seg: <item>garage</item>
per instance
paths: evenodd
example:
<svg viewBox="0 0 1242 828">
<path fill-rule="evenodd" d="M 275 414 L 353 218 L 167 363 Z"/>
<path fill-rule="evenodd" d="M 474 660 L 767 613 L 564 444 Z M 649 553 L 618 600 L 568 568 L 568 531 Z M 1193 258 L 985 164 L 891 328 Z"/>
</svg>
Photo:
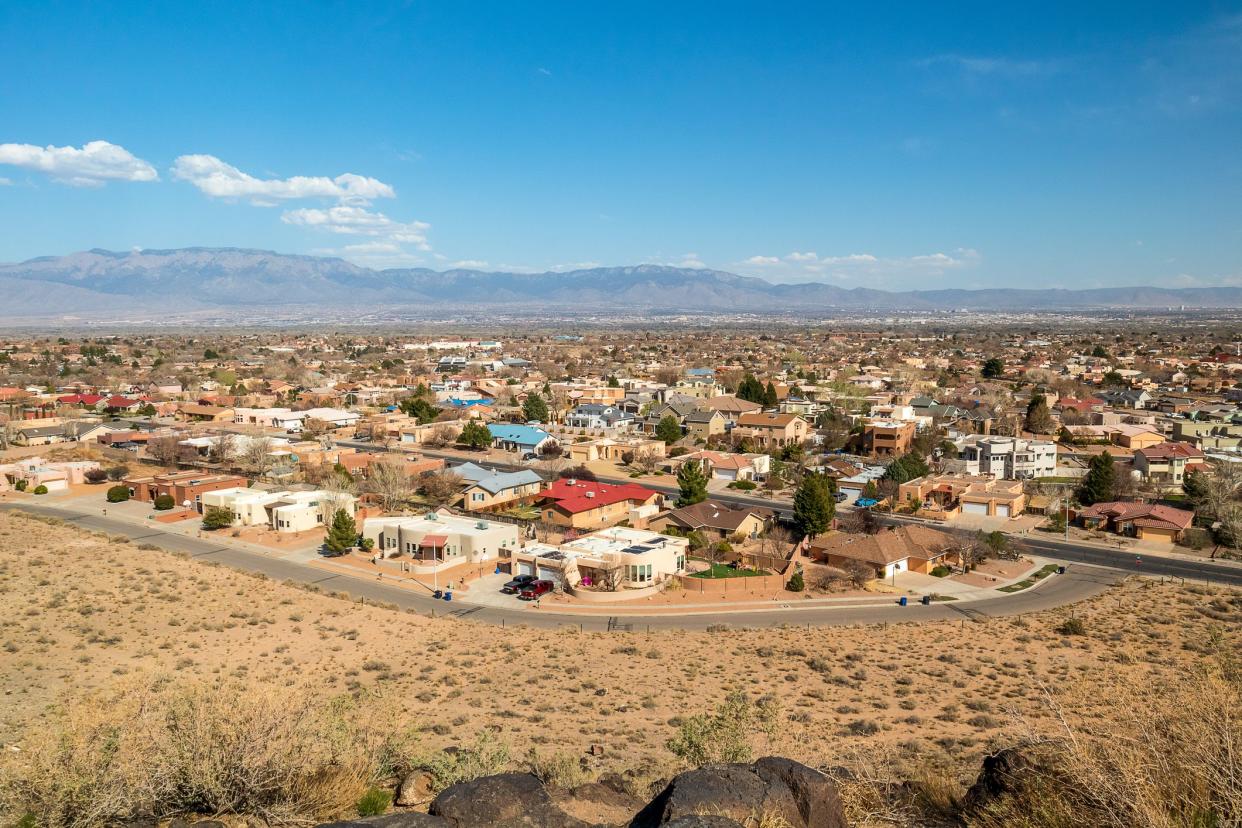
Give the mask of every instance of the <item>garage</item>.
<svg viewBox="0 0 1242 828">
<path fill-rule="evenodd" d="M 963 503 L 962 508 L 963 514 L 980 515 L 987 516 L 987 503 L 969 503 Z"/>
<path fill-rule="evenodd" d="M 545 567 L 539 566 L 537 572 L 537 577 L 542 580 L 547 580 L 555 582 L 559 582 L 561 574 L 559 569 Z"/>
<path fill-rule="evenodd" d="M 525 562 L 518 562 L 517 567 L 518 571 L 517 572 L 518 575 L 534 575 L 534 567 L 533 563 Z"/>
<path fill-rule="evenodd" d="M 1011 515 L 1011 508 L 1009 504 L 997 504 L 995 515 L 999 517 L 1009 518 Z"/>
</svg>

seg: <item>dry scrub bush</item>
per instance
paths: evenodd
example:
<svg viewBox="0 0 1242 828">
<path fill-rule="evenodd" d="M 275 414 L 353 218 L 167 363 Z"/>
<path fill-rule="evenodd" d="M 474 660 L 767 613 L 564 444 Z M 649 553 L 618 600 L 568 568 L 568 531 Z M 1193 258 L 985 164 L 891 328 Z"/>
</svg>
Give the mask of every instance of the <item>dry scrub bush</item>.
<svg viewBox="0 0 1242 828">
<path fill-rule="evenodd" d="M 780 704 L 774 697 L 764 697 L 753 702 L 743 691 L 735 691 L 711 714 L 697 714 L 686 719 L 679 728 L 675 736 L 667 741 L 668 750 L 691 766 L 748 761 L 753 757 L 755 740 L 763 735 L 770 741 L 776 737 L 780 722 Z"/>
<path fill-rule="evenodd" d="M 478 732 L 473 745 L 458 748 L 455 752 L 443 752 L 424 759 L 416 764 L 426 770 L 432 777 L 432 789 L 437 792 L 452 785 L 499 773 L 508 768 L 510 756 L 508 744 L 501 740 L 490 729 Z"/>
<path fill-rule="evenodd" d="M 1103 719 L 1083 720 L 1071 715 L 1072 703 L 1056 702 L 1061 731 L 1050 736 L 1031 734 L 1026 745 L 1034 766 L 1017 780 L 1020 792 L 991 804 L 966 820 L 971 828 L 1054 828 L 1091 825 L 1101 828 L 1229 828 L 1242 825 L 1242 672 L 1226 646 L 1221 646 L 1217 660 L 1198 671 L 1168 680 L 1133 683 L 1116 682 L 1108 703 L 1119 715 Z"/>
<path fill-rule="evenodd" d="M 91 826 L 188 814 L 232 814 L 253 816 L 269 823 L 306 823 L 338 815 L 354 806 L 375 780 L 388 776 L 402 766 L 409 746 L 371 713 L 388 707 L 375 699 L 324 698 L 307 689 L 283 690 L 231 683 L 215 686 L 162 680 L 123 684 L 108 692 L 80 698 L 53 710 L 45 727 L 33 729 L 19 753 L 6 755 L 0 765 L 0 811 L 43 826 Z"/>
<path fill-rule="evenodd" d="M 526 763 L 529 771 L 547 785 L 554 788 L 573 789 L 591 780 L 591 773 L 582 764 L 580 760 L 570 754 L 558 751 L 549 755 L 541 754 L 537 748 L 532 746 L 527 754 Z"/>
</svg>

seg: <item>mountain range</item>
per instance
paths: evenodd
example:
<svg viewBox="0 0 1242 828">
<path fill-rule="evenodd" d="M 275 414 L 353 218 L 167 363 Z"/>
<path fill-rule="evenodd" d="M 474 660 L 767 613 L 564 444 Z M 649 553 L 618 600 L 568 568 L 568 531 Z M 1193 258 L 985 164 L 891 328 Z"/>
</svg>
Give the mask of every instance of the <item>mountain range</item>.
<svg viewBox="0 0 1242 828">
<path fill-rule="evenodd" d="M 186 248 L 121 252 L 97 250 L 0 265 L 0 318 L 119 314 L 318 308 L 326 315 L 345 309 L 468 307 L 578 311 L 614 308 L 699 312 L 942 311 L 960 309 L 987 311 L 1046 311 L 1072 309 L 1242 308 L 1242 287 L 1175 288 L 1131 287 L 1084 289 L 938 289 L 894 292 L 817 283 L 781 284 L 716 270 L 647 265 L 595 268 L 562 272 L 523 273 L 413 268 L 374 270 L 341 259 L 232 248 Z"/>
</svg>

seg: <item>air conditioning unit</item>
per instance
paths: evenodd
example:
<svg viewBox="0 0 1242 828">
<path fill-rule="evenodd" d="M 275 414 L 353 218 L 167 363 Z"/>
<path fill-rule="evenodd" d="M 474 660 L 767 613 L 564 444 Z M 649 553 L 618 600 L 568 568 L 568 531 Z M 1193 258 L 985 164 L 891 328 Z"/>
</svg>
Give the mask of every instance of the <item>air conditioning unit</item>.
<svg viewBox="0 0 1242 828">
<path fill-rule="evenodd" d="M 488 528 L 488 523 L 485 521 L 479 521 L 475 524 L 477 529 L 484 530 Z"/>
<path fill-rule="evenodd" d="M 593 499 L 595 497 L 595 493 L 590 491 L 589 491 L 585 493 L 585 497 Z"/>
</svg>

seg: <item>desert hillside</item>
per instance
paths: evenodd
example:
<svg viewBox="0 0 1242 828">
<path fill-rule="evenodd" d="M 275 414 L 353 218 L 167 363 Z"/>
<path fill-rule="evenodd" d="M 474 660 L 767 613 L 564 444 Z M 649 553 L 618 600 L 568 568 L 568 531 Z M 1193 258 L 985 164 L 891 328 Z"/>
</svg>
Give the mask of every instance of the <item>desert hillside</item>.
<svg viewBox="0 0 1242 828">
<path fill-rule="evenodd" d="M 1127 715 L 1118 705 L 1118 687 L 1153 687 L 1192 672 L 1214 650 L 1235 650 L 1242 609 L 1238 593 L 1131 580 L 1091 603 L 1068 610 L 1008 620 L 853 628 L 729 629 L 706 633 L 587 633 L 484 626 L 461 620 L 431 618 L 353 602 L 347 596 L 318 594 L 29 516 L 0 512 L 0 679 L 6 691 L 0 734 L 13 757 L 50 726 L 53 705 L 171 677 L 174 684 L 248 688 L 255 698 L 291 697 L 309 687 L 324 700 L 342 696 L 364 699 L 395 727 L 414 731 L 420 752 L 473 743 L 484 730 L 518 758 L 531 749 L 586 762 L 586 772 L 629 771 L 636 784 L 668 776 L 679 762 L 665 744 L 689 715 L 712 711 L 735 691 L 777 702 L 781 719 L 760 748 L 821 767 L 929 769 L 961 784 L 970 782 L 988 748 L 1039 730 L 1056 731 L 1063 715 L 1097 727 Z"/>
</svg>

